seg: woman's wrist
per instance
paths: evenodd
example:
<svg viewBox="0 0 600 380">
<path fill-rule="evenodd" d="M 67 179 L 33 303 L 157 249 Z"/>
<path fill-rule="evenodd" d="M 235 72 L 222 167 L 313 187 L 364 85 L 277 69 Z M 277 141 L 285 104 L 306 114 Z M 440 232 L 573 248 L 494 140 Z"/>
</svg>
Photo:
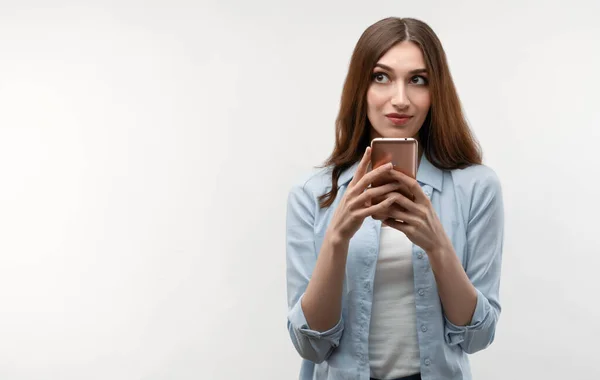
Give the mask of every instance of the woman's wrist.
<svg viewBox="0 0 600 380">
<path fill-rule="evenodd" d="M 349 243 L 349 239 L 346 238 L 341 234 L 337 231 L 333 229 L 327 229 L 323 242 L 323 244 L 326 244 L 332 247 L 334 251 L 343 250 L 348 247 Z"/>
<path fill-rule="evenodd" d="M 448 254 L 453 253 L 454 250 L 450 242 L 445 244 L 438 244 L 426 251 L 427 254 L 430 259 L 439 260 L 437 259 L 441 260 L 445 258 Z"/>
</svg>

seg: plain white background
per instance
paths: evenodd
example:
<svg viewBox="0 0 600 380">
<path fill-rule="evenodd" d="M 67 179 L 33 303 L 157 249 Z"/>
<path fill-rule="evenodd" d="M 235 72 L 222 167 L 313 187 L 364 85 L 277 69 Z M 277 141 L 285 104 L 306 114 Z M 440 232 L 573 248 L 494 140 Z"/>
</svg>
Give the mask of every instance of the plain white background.
<svg viewBox="0 0 600 380">
<path fill-rule="evenodd" d="M 0 1 L 0 380 L 56 379 L 297 379 L 300 361 L 288 337 L 286 322 L 284 221 L 287 193 L 291 184 L 325 159 L 333 146 L 333 124 L 350 54 L 363 29 L 385 16 L 417 17 L 429 23 L 441 38 L 468 118 L 484 149 L 485 163 L 495 169 L 502 181 L 506 208 L 506 234 L 501 294 L 503 310 L 494 345 L 471 358 L 475 379 L 598 379 L 600 233 L 598 184 L 600 53 L 598 49 L 600 3 L 593 1 L 507 1 L 499 3 L 472 1 L 178 1 Z"/>
</svg>

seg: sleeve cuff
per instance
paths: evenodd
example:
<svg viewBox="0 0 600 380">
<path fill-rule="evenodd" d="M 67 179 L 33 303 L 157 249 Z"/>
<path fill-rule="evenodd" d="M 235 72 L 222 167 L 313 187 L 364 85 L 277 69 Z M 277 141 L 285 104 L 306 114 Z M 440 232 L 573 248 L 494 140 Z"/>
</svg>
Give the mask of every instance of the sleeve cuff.
<svg viewBox="0 0 600 380">
<path fill-rule="evenodd" d="M 445 324 L 445 340 L 450 345 L 456 345 L 462 343 L 465 338 L 465 334 L 469 331 L 477 330 L 481 328 L 490 310 L 490 306 L 485 297 L 478 289 L 476 289 L 477 295 L 477 302 L 470 324 L 465 326 L 458 326 L 449 321 L 447 317 L 444 314 Z"/>
<path fill-rule="evenodd" d="M 336 325 L 327 331 L 321 332 L 310 329 L 301 306 L 301 302 L 304 295 L 302 295 L 290 311 L 288 317 L 292 325 L 296 328 L 299 333 L 312 338 L 323 339 L 328 339 L 333 341 L 337 345 L 341 336 L 343 328 L 343 318 L 341 317 Z"/>
</svg>

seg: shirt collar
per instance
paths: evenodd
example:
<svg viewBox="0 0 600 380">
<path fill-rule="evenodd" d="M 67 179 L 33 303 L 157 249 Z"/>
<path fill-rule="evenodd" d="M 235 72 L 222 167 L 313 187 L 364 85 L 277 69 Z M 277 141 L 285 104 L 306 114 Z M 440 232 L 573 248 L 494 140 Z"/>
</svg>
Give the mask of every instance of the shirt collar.
<svg viewBox="0 0 600 380">
<path fill-rule="evenodd" d="M 443 188 L 443 171 L 435 166 L 428 160 L 424 154 L 422 154 L 420 164 L 417 173 L 417 181 L 423 184 L 426 184 L 431 186 L 438 191 L 441 192 Z M 338 183 L 338 187 L 343 185 L 347 185 L 352 179 L 358 167 L 359 162 L 357 162 L 341 173 Z"/>
</svg>

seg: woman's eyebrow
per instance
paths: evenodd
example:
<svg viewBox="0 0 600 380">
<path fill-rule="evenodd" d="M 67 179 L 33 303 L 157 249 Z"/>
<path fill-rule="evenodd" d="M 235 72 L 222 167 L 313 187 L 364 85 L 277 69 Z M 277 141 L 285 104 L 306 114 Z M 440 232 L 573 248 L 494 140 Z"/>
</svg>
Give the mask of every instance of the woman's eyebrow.
<svg viewBox="0 0 600 380">
<path fill-rule="evenodd" d="M 427 73 L 427 69 L 425 68 L 420 68 L 412 70 L 408 73 L 412 75 L 415 74 Z M 391 67 L 381 63 L 376 63 L 375 67 L 379 67 L 391 72 L 395 71 L 391 68 Z"/>
<path fill-rule="evenodd" d="M 416 69 L 409 72 L 411 74 L 418 74 L 425 73 L 425 74 L 427 73 L 427 69 L 425 68 L 418 68 L 420 69 Z"/>
</svg>

